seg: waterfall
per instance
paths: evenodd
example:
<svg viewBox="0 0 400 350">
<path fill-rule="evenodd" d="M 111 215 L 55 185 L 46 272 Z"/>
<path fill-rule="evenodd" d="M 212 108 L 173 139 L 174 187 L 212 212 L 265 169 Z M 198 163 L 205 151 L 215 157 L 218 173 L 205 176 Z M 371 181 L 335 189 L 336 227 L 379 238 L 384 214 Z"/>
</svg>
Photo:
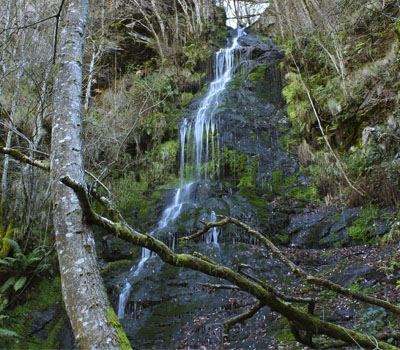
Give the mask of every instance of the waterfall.
<svg viewBox="0 0 400 350">
<path fill-rule="evenodd" d="M 185 203 L 189 203 L 195 205 L 191 200 L 190 196 L 194 182 L 185 183 L 185 143 L 189 154 L 189 146 L 193 142 L 193 158 L 195 163 L 191 164 L 195 170 L 195 176 L 200 181 L 202 173 L 201 168 L 203 163 L 210 161 L 209 148 L 209 143 L 211 139 L 211 162 L 213 169 L 216 163 L 214 157 L 214 138 L 217 132 L 217 124 L 214 117 L 220 104 L 219 98 L 225 90 L 227 85 L 232 78 L 234 72 L 235 52 L 239 47 L 238 40 L 244 33 L 244 28 L 237 30 L 237 35 L 233 40 L 231 47 L 219 50 L 216 54 L 215 63 L 215 79 L 210 85 L 206 94 L 192 121 L 184 118 L 179 130 L 181 147 L 180 154 L 180 186 L 177 190 L 171 205 L 165 209 L 155 230 L 149 234 L 152 234 L 157 230 L 165 228 L 180 215 L 182 208 Z M 119 319 L 124 318 L 125 310 L 131 288 L 131 284 L 127 279 L 120 295 L 117 315 Z M 151 253 L 147 248 L 142 248 L 142 256 L 136 268 L 132 267 L 130 278 L 136 277 L 143 268 L 144 264 L 151 257 Z M 206 243 L 212 243 L 219 248 L 218 239 L 219 231 L 217 228 L 213 228 L 206 237 Z M 216 221 L 216 215 L 213 210 L 208 220 Z M 204 178 L 210 176 L 206 167 L 204 171 Z M 172 247 L 174 247 L 176 238 L 172 237 Z M 194 136 L 194 140 L 191 139 L 192 129 Z M 204 141 L 206 144 L 204 152 L 203 148 Z M 219 161 L 220 154 L 219 153 L 217 161 Z M 219 140 L 217 144 L 219 150 Z"/>
<path fill-rule="evenodd" d="M 218 238 L 220 232 L 218 228 L 217 230 L 217 227 L 213 227 L 208 233 L 208 234 L 206 237 L 206 243 L 208 244 L 213 243 L 217 248 L 219 247 Z M 216 221 L 216 215 L 214 211 L 212 211 L 210 217 L 209 216 L 209 221 L 214 222 Z"/>
<path fill-rule="evenodd" d="M 215 78 L 209 87 L 205 97 L 197 111 L 193 121 L 194 129 L 195 160 L 196 175 L 199 180 L 201 177 L 201 167 L 203 163 L 208 161 L 208 153 L 209 137 L 213 140 L 216 129 L 216 121 L 213 119 L 220 104 L 220 96 L 225 90 L 227 85 L 231 80 L 234 72 L 235 54 L 236 50 L 240 47 L 238 40 L 244 33 L 245 28 L 237 29 L 237 35 L 233 40 L 231 47 L 219 50 L 216 54 L 215 61 Z M 206 134 L 206 151 L 203 156 L 204 134 Z M 187 127 L 183 123 L 181 129 Z M 214 163 L 214 152 L 212 155 L 212 160 Z M 211 135 L 208 134 L 211 129 Z M 189 133 L 186 137 L 190 137 Z M 208 176 L 206 172 L 204 176 Z"/>
</svg>

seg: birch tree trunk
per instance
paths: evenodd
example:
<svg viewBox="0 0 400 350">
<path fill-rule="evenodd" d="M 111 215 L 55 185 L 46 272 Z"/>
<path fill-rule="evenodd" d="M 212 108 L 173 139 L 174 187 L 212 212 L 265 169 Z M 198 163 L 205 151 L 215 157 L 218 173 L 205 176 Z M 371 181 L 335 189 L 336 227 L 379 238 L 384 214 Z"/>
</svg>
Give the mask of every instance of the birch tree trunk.
<svg viewBox="0 0 400 350">
<path fill-rule="evenodd" d="M 64 302 L 79 349 L 130 349 L 129 343 L 109 302 L 100 276 L 95 253 L 95 244 L 90 229 L 82 220 L 82 212 L 76 194 L 60 182 L 61 177 L 68 176 L 85 185 L 84 171 L 81 150 L 81 139 L 82 53 L 87 19 L 89 8 L 89 0 L 71 0 L 65 2 L 63 26 L 61 32 L 54 91 L 54 111 L 52 128 L 51 171 L 54 213 L 54 223 Z"/>
</svg>

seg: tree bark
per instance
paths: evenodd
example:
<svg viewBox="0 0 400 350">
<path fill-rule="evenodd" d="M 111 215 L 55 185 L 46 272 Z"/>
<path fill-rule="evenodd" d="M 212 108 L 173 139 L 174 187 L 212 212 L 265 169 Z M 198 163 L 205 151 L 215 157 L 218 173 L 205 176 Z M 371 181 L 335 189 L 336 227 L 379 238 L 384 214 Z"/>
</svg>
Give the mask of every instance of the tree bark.
<svg viewBox="0 0 400 350">
<path fill-rule="evenodd" d="M 58 257 L 59 261 L 64 302 L 71 323 L 75 338 L 80 349 L 130 349 L 130 345 L 110 304 L 99 271 L 96 258 L 94 242 L 90 228 L 82 221 L 82 212 L 77 197 L 73 191 L 60 182 L 60 178 L 67 175 L 85 185 L 81 143 L 82 54 L 89 7 L 89 0 L 71 0 L 66 2 L 64 10 L 65 20 L 61 32 L 54 91 L 54 111 L 52 129 L 51 162 L 51 172 L 54 213 L 54 223 Z"/>
</svg>

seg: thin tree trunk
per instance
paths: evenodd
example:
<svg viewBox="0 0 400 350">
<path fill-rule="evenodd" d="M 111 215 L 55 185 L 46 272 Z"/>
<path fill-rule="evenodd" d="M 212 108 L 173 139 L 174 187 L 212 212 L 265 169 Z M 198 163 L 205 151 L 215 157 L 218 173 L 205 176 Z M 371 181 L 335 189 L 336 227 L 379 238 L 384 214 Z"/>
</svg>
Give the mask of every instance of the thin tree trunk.
<svg viewBox="0 0 400 350">
<path fill-rule="evenodd" d="M 153 9 L 153 11 L 158 21 L 160 28 L 164 45 L 164 47 L 168 47 L 168 39 L 166 33 L 165 25 L 163 20 L 161 16 L 155 0 L 151 0 L 151 4 Z"/>
<path fill-rule="evenodd" d="M 184 13 L 186 25 L 187 31 L 188 29 L 188 34 L 190 34 L 194 32 L 194 31 L 188 10 L 188 6 L 185 0 L 178 0 L 178 1 L 181 6 Z"/>
<path fill-rule="evenodd" d="M 53 197 L 55 235 L 61 276 L 63 297 L 65 305 L 79 349 L 130 349 L 129 343 L 109 302 L 99 271 L 95 253 L 95 245 L 90 228 L 83 222 L 82 213 L 76 194 L 60 182 L 60 177 L 68 175 L 85 185 L 83 162 L 81 151 L 81 140 L 82 54 L 89 7 L 89 0 L 70 0 L 65 3 L 65 19 L 60 38 L 60 50 L 57 61 L 57 70 L 54 87 L 54 111 L 52 129 L 51 162 L 51 174 Z"/>
<path fill-rule="evenodd" d="M 274 5 L 276 14 L 278 21 L 278 23 L 281 35 L 281 39 L 284 40 L 285 34 L 284 36 L 283 24 L 281 15 L 279 5 L 277 0 L 273 0 Z"/>
<path fill-rule="evenodd" d="M 9 35 L 10 20 L 11 8 L 11 1 L 8 1 L 7 6 L 7 8 L 5 18 L 4 31 L 4 35 L 2 45 L 1 56 L 0 58 L 2 70 L 2 76 L 0 82 L 0 94 L 2 94 L 3 86 L 7 70 L 6 59 L 7 43 Z"/>
<path fill-rule="evenodd" d="M 24 58 L 25 40 L 26 36 L 24 30 L 22 33 L 20 54 L 22 61 L 19 66 L 17 75 L 15 92 L 13 96 L 11 111 L 9 118 L 11 126 L 14 127 L 15 116 L 17 111 L 19 93 L 22 76 L 24 72 L 24 68 L 25 62 Z M 1 182 L 1 198 L 0 209 L 2 216 L 6 215 L 7 211 L 8 191 L 8 176 L 10 156 L 6 154 L 4 158 L 3 167 L 2 177 Z M 7 134 L 7 137 L 5 147 L 10 148 L 12 143 L 12 139 L 14 131 L 10 129 Z M 23 25 L 23 4 L 20 0 L 19 7 L 19 18 L 21 18 L 21 22 L 20 25 Z M 18 49 L 16 47 L 14 51 L 14 56 L 17 56 Z M 5 72 L 6 66 L 3 66 L 4 74 Z"/>
</svg>

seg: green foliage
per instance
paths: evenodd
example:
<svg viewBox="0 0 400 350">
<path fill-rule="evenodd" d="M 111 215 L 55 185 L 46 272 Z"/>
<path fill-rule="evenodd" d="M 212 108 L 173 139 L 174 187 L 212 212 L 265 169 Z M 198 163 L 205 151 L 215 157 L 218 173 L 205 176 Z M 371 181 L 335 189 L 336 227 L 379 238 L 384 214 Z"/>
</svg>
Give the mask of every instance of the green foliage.
<svg viewBox="0 0 400 350">
<path fill-rule="evenodd" d="M 37 247 L 27 255 L 24 254 L 20 248 L 17 242 L 8 238 L 2 239 L 7 242 L 13 249 L 13 256 L 8 256 L 3 259 L 0 259 L 0 266 L 3 266 L 3 275 L 10 276 L 3 284 L 0 289 L 0 311 L 4 310 L 7 306 L 9 297 L 10 290 L 12 287 L 13 292 L 17 292 L 25 286 L 28 278 L 34 274 L 40 273 L 49 269 L 50 265 L 46 263 L 41 263 L 46 252 L 46 248 L 42 246 Z"/>
<path fill-rule="evenodd" d="M 372 199 L 384 205 L 394 206 L 398 205 L 400 182 L 399 178 L 400 165 L 392 152 L 398 153 L 400 137 L 397 130 L 399 110 L 398 100 L 387 97 L 397 95 L 399 66 L 391 64 L 395 59 L 394 48 L 398 40 L 399 27 L 398 14 L 394 7 L 386 6 L 385 11 L 392 14 L 384 18 L 379 15 L 380 11 L 372 11 L 361 5 L 356 12 L 343 8 L 343 14 L 337 19 L 335 32 L 308 28 L 304 30 L 299 28 L 298 39 L 286 41 L 287 60 L 285 69 L 287 73 L 283 94 L 287 102 L 287 111 L 293 127 L 293 134 L 305 138 L 317 152 L 325 153 L 326 164 L 317 164 L 318 158 L 312 161 L 320 187 L 320 192 L 328 199 L 348 199 L 350 205 L 358 206 Z M 354 184 L 367 194 L 364 198 L 351 189 L 340 171 L 335 171 L 338 167 L 336 160 L 329 156 L 330 151 L 325 143 L 311 107 L 311 98 L 324 131 L 335 152 L 340 155 L 347 175 Z M 367 125 L 375 129 L 366 146 L 362 141 L 363 131 Z M 359 23 L 368 23 L 368 26 L 359 27 Z M 311 95 L 307 96 L 306 87 Z M 385 91 L 384 97 L 379 91 Z"/>
<path fill-rule="evenodd" d="M 287 103 L 287 113 L 292 124 L 295 134 L 302 134 L 310 131 L 312 123 L 314 122 L 314 118 L 312 110 L 309 102 L 306 95 L 305 90 L 301 82 L 299 74 L 294 73 L 289 73 L 286 75 L 287 85 L 283 88 L 282 93 Z"/>
<path fill-rule="evenodd" d="M 190 92 L 184 92 L 183 94 L 182 92 L 181 99 L 181 106 L 185 106 L 189 104 L 192 100 L 193 98 L 193 94 Z"/>
<path fill-rule="evenodd" d="M 137 219 L 134 224 L 140 227 L 145 224 L 145 220 L 149 214 L 150 208 L 150 204 L 146 197 L 146 193 L 148 190 L 149 186 L 145 178 L 141 181 L 137 181 L 133 173 L 128 173 L 113 183 L 113 192 L 117 201 L 117 206 L 123 215 L 129 218 L 132 216 L 128 215 L 133 211 L 137 211 Z"/>
<path fill-rule="evenodd" d="M 259 66 L 255 66 L 253 70 L 248 76 L 249 80 L 254 84 L 260 81 L 264 80 L 265 74 L 265 72 L 268 67 L 267 65 L 257 65 Z"/>
<path fill-rule="evenodd" d="M 194 41 L 188 45 L 183 47 L 183 52 L 186 59 L 185 63 L 186 67 L 190 69 L 193 73 L 195 71 L 197 66 L 199 62 L 203 62 L 207 60 L 211 56 L 212 52 L 208 47 L 207 43 L 200 41 Z"/>
<path fill-rule="evenodd" d="M 11 249 L 11 246 L 7 240 L 8 239 L 12 239 L 14 234 L 14 231 L 12 227 L 12 223 L 9 223 L 6 230 L 5 231 L 3 225 L 0 225 L 0 259 L 3 259 L 8 256 L 9 253 Z"/>
<path fill-rule="evenodd" d="M 399 222 L 397 218 L 392 224 L 391 227 L 390 232 L 384 236 L 383 241 L 385 243 L 391 243 L 391 244 L 400 242 L 400 220 Z"/>
<path fill-rule="evenodd" d="M 385 310 L 381 308 L 373 307 L 369 307 L 366 312 L 361 315 L 360 321 L 360 325 L 358 328 L 366 332 L 371 335 L 375 335 L 381 331 L 384 326 L 387 326 L 387 314 Z"/>
<path fill-rule="evenodd" d="M 379 210 L 378 205 L 370 204 L 367 206 L 358 213 L 359 217 L 358 219 L 354 221 L 353 225 L 347 229 L 349 236 L 359 244 L 364 244 L 369 243 L 375 239 L 375 230 L 376 222 L 379 217 Z"/>
<path fill-rule="evenodd" d="M 19 338 L 18 341 L 10 339 L 1 339 L 1 346 L 9 349 L 22 350 L 29 349 L 33 350 L 52 349 L 56 349 L 60 348 L 59 339 L 61 338 L 60 333 L 68 317 L 62 307 L 61 284 L 59 276 L 51 280 L 45 278 L 25 292 L 26 296 L 24 302 L 18 304 L 14 309 L 5 311 L 1 318 L 2 326 L 14 333 Z M 36 313 L 49 310 L 49 307 L 56 310 L 53 319 L 44 326 L 44 330 L 48 332 L 46 339 L 40 338 L 32 333 L 33 321 Z"/>
<path fill-rule="evenodd" d="M 3 238 L 13 249 L 13 257 L 7 257 L 3 259 L 0 259 L 0 265 L 5 266 L 8 270 L 22 273 L 30 271 L 33 268 L 37 272 L 41 272 L 46 270 L 50 266 L 47 264 L 43 264 L 37 265 L 42 260 L 44 256 L 46 251 L 46 247 L 42 246 L 38 246 L 31 252 L 27 256 L 23 253 L 18 243 L 14 240 L 7 238 Z"/>
</svg>

